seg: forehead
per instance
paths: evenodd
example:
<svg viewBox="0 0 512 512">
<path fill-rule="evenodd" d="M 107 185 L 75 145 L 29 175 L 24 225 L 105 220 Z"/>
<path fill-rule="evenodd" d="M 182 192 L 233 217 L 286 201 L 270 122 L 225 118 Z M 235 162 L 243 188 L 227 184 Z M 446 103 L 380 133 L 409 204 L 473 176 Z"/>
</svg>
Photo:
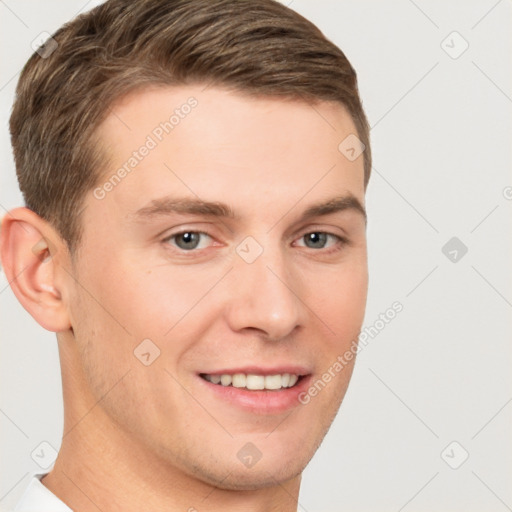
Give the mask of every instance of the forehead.
<svg viewBox="0 0 512 512">
<path fill-rule="evenodd" d="M 99 139 L 109 158 L 108 168 L 98 184 L 107 188 L 103 203 L 115 202 L 116 208 L 130 214 L 151 200 L 167 194 L 194 197 L 209 201 L 222 200 L 253 208 L 271 208 L 273 204 L 317 198 L 349 193 L 364 203 L 363 156 L 351 161 L 337 148 L 342 141 L 356 132 L 352 119 L 341 104 L 329 102 L 309 103 L 305 101 L 271 98 L 252 97 L 224 89 L 189 86 L 152 88 L 126 96 L 111 107 L 110 113 L 98 130 Z"/>
</svg>

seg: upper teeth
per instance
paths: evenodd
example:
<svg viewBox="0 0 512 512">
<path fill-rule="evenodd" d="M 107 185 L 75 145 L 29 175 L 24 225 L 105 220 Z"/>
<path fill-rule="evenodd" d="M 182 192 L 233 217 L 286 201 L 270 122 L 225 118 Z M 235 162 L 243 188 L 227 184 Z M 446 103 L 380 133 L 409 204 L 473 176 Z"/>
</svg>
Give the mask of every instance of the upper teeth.
<svg viewBox="0 0 512 512">
<path fill-rule="evenodd" d="M 224 374 L 220 375 L 210 374 L 204 374 L 203 377 L 210 382 L 227 386 L 231 385 L 238 388 L 246 388 L 250 390 L 261 390 L 266 389 L 271 390 L 275 390 L 294 386 L 298 380 L 298 375 L 285 373 L 285 374 L 268 375 L 240 374 Z"/>
</svg>

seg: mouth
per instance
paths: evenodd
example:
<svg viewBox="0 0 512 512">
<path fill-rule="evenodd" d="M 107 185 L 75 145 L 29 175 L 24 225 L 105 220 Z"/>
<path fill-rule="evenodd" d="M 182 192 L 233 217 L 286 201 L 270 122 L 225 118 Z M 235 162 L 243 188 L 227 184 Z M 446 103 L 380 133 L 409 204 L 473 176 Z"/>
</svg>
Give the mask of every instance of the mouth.
<svg viewBox="0 0 512 512">
<path fill-rule="evenodd" d="M 312 374 L 305 368 L 292 367 L 284 368 L 264 369 L 255 367 L 233 370 L 224 369 L 209 373 L 199 373 L 198 375 L 201 386 L 212 400 L 219 402 L 250 414 L 278 414 L 283 413 L 302 404 L 299 398 L 308 387 L 312 379 Z"/>
<path fill-rule="evenodd" d="M 231 374 L 227 373 L 219 374 L 209 374 L 201 373 L 200 377 L 213 384 L 226 387 L 231 386 L 237 388 L 253 391 L 263 390 L 274 391 L 278 391 L 284 389 L 292 388 L 297 385 L 299 381 L 306 376 L 290 373 L 264 375 L 248 373 L 237 373 Z"/>
</svg>

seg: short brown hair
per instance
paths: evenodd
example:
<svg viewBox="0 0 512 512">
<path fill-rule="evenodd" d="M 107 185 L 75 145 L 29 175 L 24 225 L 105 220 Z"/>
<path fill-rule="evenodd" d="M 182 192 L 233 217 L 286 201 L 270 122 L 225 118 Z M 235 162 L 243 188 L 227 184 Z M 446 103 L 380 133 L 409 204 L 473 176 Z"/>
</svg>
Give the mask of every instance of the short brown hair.
<svg viewBox="0 0 512 512">
<path fill-rule="evenodd" d="M 10 121 L 11 138 L 19 184 L 27 206 L 55 227 L 73 253 L 81 238 L 80 211 L 87 192 L 96 186 L 107 163 L 94 137 L 95 131 L 115 101 L 130 92 L 152 85 L 182 85 L 202 83 L 227 87 L 252 95 L 296 99 L 310 102 L 335 101 L 344 105 L 352 117 L 360 139 L 366 147 L 364 154 L 364 178 L 366 187 L 370 176 L 371 160 L 368 125 L 359 96 L 355 71 L 341 50 L 326 38 L 317 27 L 297 13 L 274 0 L 109 0 L 64 25 L 52 36 L 59 46 L 45 59 L 35 52 L 24 67 L 16 89 L 16 98 Z"/>
</svg>

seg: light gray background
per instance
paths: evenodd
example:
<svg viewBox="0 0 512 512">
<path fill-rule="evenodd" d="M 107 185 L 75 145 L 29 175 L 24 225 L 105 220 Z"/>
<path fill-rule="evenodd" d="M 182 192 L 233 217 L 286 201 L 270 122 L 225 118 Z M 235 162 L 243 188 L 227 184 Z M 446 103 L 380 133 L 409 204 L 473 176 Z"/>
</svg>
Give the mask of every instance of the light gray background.
<svg viewBox="0 0 512 512">
<path fill-rule="evenodd" d="M 510 145 L 512 96 L 510 0 L 452 1 L 401 0 L 391 1 L 291 1 L 285 2 L 318 25 L 346 54 L 358 72 L 361 93 L 370 122 L 375 167 L 368 191 L 370 288 L 365 327 L 373 324 L 396 300 L 405 307 L 360 353 L 351 385 L 332 430 L 304 474 L 298 509 L 308 511 L 409 511 L 434 510 L 499 512 L 512 509 L 512 419 L 511 280 L 512 186 Z M 59 448 L 63 419 L 59 365 L 55 334 L 44 331 L 19 305 L 2 274 L 0 278 L 1 338 L 1 395 L 0 399 L 1 455 L 0 505 L 7 507 L 16 501 L 33 472 L 42 471 L 29 455 L 43 440 Z M 0 0 L 1 74 L 0 82 L 1 130 L 1 212 L 21 204 L 6 127 L 19 71 L 31 53 L 31 41 L 43 31 L 54 32 L 62 23 L 99 2 Z M 454 236 L 467 245 L 468 253 L 453 263 L 441 249 Z M 460 463 L 466 450 L 470 456 L 457 470 L 449 467 Z M 469 48 L 455 59 L 463 48 L 466 40 Z"/>
</svg>

